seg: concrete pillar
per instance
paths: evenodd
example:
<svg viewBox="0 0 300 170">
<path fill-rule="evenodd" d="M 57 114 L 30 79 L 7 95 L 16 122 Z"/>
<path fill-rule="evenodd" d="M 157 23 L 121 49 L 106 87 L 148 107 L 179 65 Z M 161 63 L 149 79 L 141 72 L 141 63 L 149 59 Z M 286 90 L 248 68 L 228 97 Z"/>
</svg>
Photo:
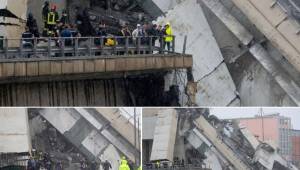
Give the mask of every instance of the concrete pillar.
<svg viewBox="0 0 300 170">
<path fill-rule="evenodd" d="M 154 133 L 154 137 L 151 155 L 150 159 L 151 161 L 162 160 L 168 160 L 172 161 L 173 159 L 173 155 L 176 136 L 177 128 L 177 124 L 178 120 L 177 113 L 174 109 L 169 109 L 158 112 L 156 124 Z"/>
</svg>

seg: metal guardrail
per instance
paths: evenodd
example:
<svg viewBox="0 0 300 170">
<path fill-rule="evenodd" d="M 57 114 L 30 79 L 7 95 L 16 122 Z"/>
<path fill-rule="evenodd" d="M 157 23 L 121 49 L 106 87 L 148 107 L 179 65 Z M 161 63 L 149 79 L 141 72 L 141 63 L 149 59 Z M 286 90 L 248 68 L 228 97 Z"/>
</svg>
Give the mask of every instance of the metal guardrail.
<svg viewBox="0 0 300 170">
<path fill-rule="evenodd" d="M 187 167 L 174 167 L 160 168 L 151 168 L 143 167 L 143 170 L 210 170 L 210 168 L 206 168 L 198 167 L 189 166 Z"/>
<path fill-rule="evenodd" d="M 26 38 L 20 39 L 12 39 L 0 38 L 0 42 L 2 42 L 2 47 L 0 47 L 0 59 L 32 58 L 34 57 L 45 58 L 57 57 L 76 56 L 88 56 L 111 55 L 138 54 L 163 53 L 175 53 L 175 36 L 173 36 L 173 40 L 170 44 L 170 50 L 164 50 L 167 48 L 165 44 L 164 37 L 153 36 L 141 37 L 108 36 L 109 37 L 74 37 L 70 38 L 56 37 Z M 115 44 L 108 44 L 107 41 L 112 39 Z M 155 44 L 159 44 L 159 46 L 155 46 Z"/>
<path fill-rule="evenodd" d="M 144 165 L 143 170 L 211 170 L 211 168 L 209 168 L 204 165 L 198 165 L 186 164 L 183 166 L 167 166 L 161 165 L 159 166 L 161 167 L 157 168 L 154 163 L 153 166 L 145 166 Z"/>
</svg>

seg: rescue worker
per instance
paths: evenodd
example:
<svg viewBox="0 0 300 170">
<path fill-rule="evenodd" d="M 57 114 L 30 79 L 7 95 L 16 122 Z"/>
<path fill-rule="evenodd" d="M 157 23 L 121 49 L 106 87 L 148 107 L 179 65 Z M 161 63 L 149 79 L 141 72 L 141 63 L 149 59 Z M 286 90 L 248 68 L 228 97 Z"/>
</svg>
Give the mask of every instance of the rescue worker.
<svg viewBox="0 0 300 170">
<path fill-rule="evenodd" d="M 29 30 L 35 37 L 39 37 L 39 33 L 36 19 L 33 17 L 32 13 L 29 13 L 28 16 L 26 23 L 26 25 L 29 29 Z"/>
<path fill-rule="evenodd" d="M 128 165 L 127 161 L 125 157 L 122 157 L 121 159 L 121 163 L 119 167 L 119 170 L 130 170 L 129 166 Z"/>
<path fill-rule="evenodd" d="M 160 162 L 158 160 L 156 163 L 156 168 L 159 169 L 160 167 Z"/>
<path fill-rule="evenodd" d="M 68 15 L 66 10 L 65 9 L 62 11 L 62 15 L 60 21 L 63 25 L 69 24 L 69 20 Z"/>
<path fill-rule="evenodd" d="M 165 37 L 164 41 L 165 39 L 164 47 L 164 49 L 166 44 L 169 52 L 170 51 L 170 47 L 171 43 L 173 40 L 173 34 L 171 26 L 169 22 L 168 22 L 165 27 Z"/>
<path fill-rule="evenodd" d="M 112 167 L 110 163 L 109 164 L 108 160 L 104 160 L 106 161 L 102 164 L 103 170 L 107 170 L 112 169 Z"/>
<path fill-rule="evenodd" d="M 42 16 L 44 24 L 44 30 L 48 31 L 47 28 L 48 30 L 47 23 L 47 19 L 49 11 L 49 3 L 50 2 L 46 1 L 45 2 L 42 9 Z"/>
<path fill-rule="evenodd" d="M 117 43 L 113 35 L 109 34 L 107 37 L 107 39 L 105 43 L 106 46 L 113 46 L 117 45 Z"/>
<path fill-rule="evenodd" d="M 59 16 L 57 10 L 56 12 L 56 7 L 54 4 L 51 8 L 51 11 L 48 13 L 47 18 L 47 22 L 48 32 L 50 35 L 50 36 L 55 34 L 55 32 L 56 26 L 59 21 Z"/>
</svg>

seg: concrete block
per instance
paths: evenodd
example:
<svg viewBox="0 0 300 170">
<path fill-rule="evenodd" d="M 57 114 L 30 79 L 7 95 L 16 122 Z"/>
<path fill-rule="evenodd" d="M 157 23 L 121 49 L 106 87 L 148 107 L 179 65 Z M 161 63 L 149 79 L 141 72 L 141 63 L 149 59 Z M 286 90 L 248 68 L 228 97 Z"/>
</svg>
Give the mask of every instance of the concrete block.
<svg viewBox="0 0 300 170">
<path fill-rule="evenodd" d="M 75 60 L 77 61 L 73 61 L 73 69 L 74 73 L 82 73 L 84 70 L 84 66 L 83 61 L 79 60 Z"/>
<path fill-rule="evenodd" d="M 191 57 L 184 57 L 184 67 L 190 67 L 190 69 L 193 65 L 193 58 Z"/>
<path fill-rule="evenodd" d="M 174 67 L 174 63 L 175 59 L 172 57 L 165 57 L 164 60 L 164 64 L 166 68 L 173 68 Z"/>
<path fill-rule="evenodd" d="M 73 73 L 73 62 L 71 61 L 63 61 L 62 64 L 62 74 L 69 74 Z"/>
<path fill-rule="evenodd" d="M 39 74 L 39 69 L 38 62 L 28 62 L 26 63 L 27 67 L 27 76 L 38 76 Z"/>
<path fill-rule="evenodd" d="M 93 60 L 85 60 L 84 63 L 84 72 L 87 73 L 94 72 L 95 70 L 95 64 Z"/>
<path fill-rule="evenodd" d="M 2 63 L 2 73 L 3 77 L 9 77 L 14 76 L 14 63 Z"/>
<path fill-rule="evenodd" d="M 154 57 L 147 57 L 146 60 L 146 64 L 145 69 L 151 69 L 155 68 L 155 61 L 156 61 Z"/>
<path fill-rule="evenodd" d="M 127 70 L 126 63 L 126 59 L 124 58 L 118 58 L 120 59 L 116 59 L 116 71 L 123 71 Z"/>
<path fill-rule="evenodd" d="M 103 59 L 96 59 L 95 62 L 95 72 L 105 72 L 105 60 Z"/>
<path fill-rule="evenodd" d="M 39 64 L 39 75 L 50 75 L 51 74 L 51 70 L 50 63 L 49 61 L 40 61 Z"/>
<path fill-rule="evenodd" d="M 62 62 L 58 61 L 51 61 L 50 63 L 51 67 L 50 65 L 51 69 L 51 74 L 54 75 L 61 74 L 62 72 Z"/>
<path fill-rule="evenodd" d="M 127 58 L 126 61 L 126 67 L 128 71 L 135 70 L 137 69 L 137 62 L 136 58 Z"/>
<path fill-rule="evenodd" d="M 144 70 L 144 69 L 146 65 L 146 61 L 145 57 L 140 57 L 142 58 L 136 58 L 136 70 Z"/>
<path fill-rule="evenodd" d="M 106 59 L 106 70 L 105 68 L 106 72 L 112 71 L 115 71 L 116 70 L 116 66 L 115 59 Z"/>
<path fill-rule="evenodd" d="M 20 63 L 15 63 L 15 76 L 26 76 L 26 63 L 22 62 L 18 62 Z"/>
<path fill-rule="evenodd" d="M 153 68 L 158 69 L 164 68 L 163 67 L 163 62 L 161 58 L 160 57 L 156 57 L 154 58 L 155 60 L 155 67 Z"/>
<path fill-rule="evenodd" d="M 178 56 L 174 57 L 175 59 L 175 67 L 180 68 L 184 67 L 183 66 L 183 62 L 184 64 L 183 60 L 183 56 Z"/>
<path fill-rule="evenodd" d="M 168 160 L 172 161 L 173 159 L 173 154 L 176 136 L 177 128 L 177 123 L 178 119 L 177 116 L 177 112 L 173 109 L 165 109 L 167 110 L 162 110 L 158 113 L 157 118 L 157 120 L 155 126 L 153 143 L 151 155 L 150 159 L 151 161 L 162 160 Z"/>
</svg>

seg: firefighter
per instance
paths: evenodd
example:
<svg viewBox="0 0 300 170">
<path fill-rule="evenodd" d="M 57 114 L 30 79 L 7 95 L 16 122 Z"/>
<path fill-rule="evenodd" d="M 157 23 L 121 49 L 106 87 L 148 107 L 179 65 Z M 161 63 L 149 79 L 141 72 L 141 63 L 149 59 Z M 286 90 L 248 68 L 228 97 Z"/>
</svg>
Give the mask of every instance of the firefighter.
<svg viewBox="0 0 300 170">
<path fill-rule="evenodd" d="M 173 40 L 173 34 L 171 26 L 169 22 L 165 25 L 165 38 L 164 41 L 165 39 L 164 47 L 166 44 L 169 52 L 170 50 L 170 45 Z"/>
<path fill-rule="evenodd" d="M 47 29 L 47 19 L 49 11 L 49 3 L 50 2 L 46 1 L 45 2 L 42 9 L 42 14 L 44 25 L 44 29 Z"/>
<path fill-rule="evenodd" d="M 50 36 L 55 34 L 55 30 L 56 26 L 59 21 L 59 16 L 57 10 L 56 12 L 56 7 L 54 4 L 51 8 L 51 11 L 48 13 L 47 18 L 47 22 L 48 32 L 50 35 Z"/>
<path fill-rule="evenodd" d="M 128 165 L 127 161 L 125 157 L 122 157 L 121 159 L 121 163 L 119 167 L 119 170 L 130 170 L 129 166 Z"/>
</svg>

